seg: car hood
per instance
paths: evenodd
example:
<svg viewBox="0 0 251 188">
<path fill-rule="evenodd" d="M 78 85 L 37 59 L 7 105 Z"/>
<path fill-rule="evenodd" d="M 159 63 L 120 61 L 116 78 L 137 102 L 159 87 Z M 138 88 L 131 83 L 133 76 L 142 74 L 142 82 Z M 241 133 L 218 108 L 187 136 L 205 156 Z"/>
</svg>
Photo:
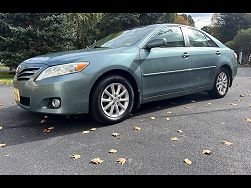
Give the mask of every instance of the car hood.
<svg viewBox="0 0 251 188">
<path fill-rule="evenodd" d="M 121 48 L 112 49 L 108 48 L 104 48 L 86 49 L 70 51 L 55 53 L 48 54 L 31 58 L 24 61 L 23 63 L 34 64 L 45 64 L 49 66 L 64 64 L 73 62 L 86 61 L 91 61 L 92 57 L 95 56 L 109 55 L 110 54 L 121 53 L 124 49 L 125 51 L 125 47 Z"/>
</svg>

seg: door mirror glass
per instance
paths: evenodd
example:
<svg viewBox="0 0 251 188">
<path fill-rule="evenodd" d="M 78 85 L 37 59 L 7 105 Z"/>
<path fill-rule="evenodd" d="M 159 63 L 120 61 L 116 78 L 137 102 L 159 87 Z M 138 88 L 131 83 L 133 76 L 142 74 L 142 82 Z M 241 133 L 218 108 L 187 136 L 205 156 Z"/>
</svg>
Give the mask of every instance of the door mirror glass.
<svg viewBox="0 0 251 188">
<path fill-rule="evenodd" d="M 160 38 L 158 39 L 153 39 L 147 42 L 147 44 L 145 46 L 146 49 L 151 49 L 152 48 L 166 46 L 166 39 L 164 38 Z"/>
</svg>

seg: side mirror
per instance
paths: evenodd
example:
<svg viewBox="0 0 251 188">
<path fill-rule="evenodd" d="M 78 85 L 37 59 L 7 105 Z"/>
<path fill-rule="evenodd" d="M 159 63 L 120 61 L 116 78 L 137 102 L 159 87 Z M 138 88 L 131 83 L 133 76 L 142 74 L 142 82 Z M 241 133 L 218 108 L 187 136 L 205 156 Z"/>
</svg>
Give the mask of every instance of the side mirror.
<svg viewBox="0 0 251 188">
<path fill-rule="evenodd" d="M 149 49 L 157 47 L 165 46 L 166 44 L 166 39 L 164 38 L 160 38 L 162 39 L 155 39 L 148 41 L 144 48 L 147 49 Z"/>
</svg>

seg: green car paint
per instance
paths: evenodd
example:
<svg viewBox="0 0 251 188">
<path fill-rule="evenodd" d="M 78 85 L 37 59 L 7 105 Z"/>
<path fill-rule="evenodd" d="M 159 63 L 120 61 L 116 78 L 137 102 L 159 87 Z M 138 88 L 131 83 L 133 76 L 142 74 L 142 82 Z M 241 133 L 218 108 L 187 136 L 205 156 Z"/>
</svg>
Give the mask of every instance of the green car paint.
<svg viewBox="0 0 251 188">
<path fill-rule="evenodd" d="M 111 47 L 109 42 L 122 33 L 103 39 L 107 46 L 95 46 L 103 43 L 102 40 L 90 47 L 82 50 L 63 52 L 39 56 L 26 60 L 19 65 L 14 81 L 14 88 L 18 90 L 20 97 L 20 101 L 16 100 L 16 104 L 29 111 L 50 114 L 81 114 L 89 112 L 89 104 L 93 87 L 102 76 L 110 73 L 125 74 L 129 75 L 131 84 L 135 83 L 134 91 L 137 95 L 137 108 L 141 104 L 152 101 L 160 100 L 189 94 L 202 91 L 207 91 L 212 89 L 217 71 L 223 66 L 227 67 L 231 74 L 231 80 L 233 80 L 237 73 L 237 61 L 233 54 L 234 52 L 212 36 L 202 31 L 194 29 L 202 33 L 214 42 L 217 46 L 201 47 L 192 47 L 185 31 L 191 27 L 175 24 L 156 24 L 130 30 L 143 35 L 136 38 L 128 32 L 128 37 L 125 33 L 125 40 L 117 44 L 115 42 Z M 151 40 L 153 36 L 163 28 L 175 28 L 179 28 L 184 38 L 184 46 L 174 47 L 157 47 L 149 49 L 145 48 L 146 43 Z M 43 71 L 49 67 L 76 62 L 89 62 L 88 66 L 80 72 L 47 78 L 40 80 L 35 80 Z M 61 104 L 59 108 L 51 108 L 50 103 L 51 98 L 61 98 Z"/>
</svg>

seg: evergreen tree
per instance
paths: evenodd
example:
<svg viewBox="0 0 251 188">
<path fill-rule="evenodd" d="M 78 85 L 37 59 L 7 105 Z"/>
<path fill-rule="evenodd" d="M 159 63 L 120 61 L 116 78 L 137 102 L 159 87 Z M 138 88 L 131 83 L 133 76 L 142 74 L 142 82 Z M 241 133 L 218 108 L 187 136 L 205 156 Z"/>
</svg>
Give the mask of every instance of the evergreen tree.
<svg viewBox="0 0 251 188">
<path fill-rule="evenodd" d="M 11 69 L 16 67 L 24 60 L 38 55 L 47 54 L 45 53 L 67 50 L 72 48 L 72 44 L 71 33 L 67 29 L 67 25 L 66 18 L 64 14 L 41 13 L 0 13 L 0 61 Z"/>
</svg>

